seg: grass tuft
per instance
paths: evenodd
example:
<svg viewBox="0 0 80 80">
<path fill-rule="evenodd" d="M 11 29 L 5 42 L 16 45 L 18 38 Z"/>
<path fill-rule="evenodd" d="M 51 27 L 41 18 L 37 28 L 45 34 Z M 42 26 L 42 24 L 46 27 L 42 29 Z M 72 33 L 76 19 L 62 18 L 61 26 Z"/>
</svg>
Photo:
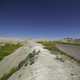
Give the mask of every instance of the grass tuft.
<svg viewBox="0 0 80 80">
<path fill-rule="evenodd" d="M 3 46 L 0 46 L 0 62 L 4 57 L 9 55 L 13 52 L 18 48 L 22 46 L 20 43 L 15 44 L 7 43 Z"/>
</svg>

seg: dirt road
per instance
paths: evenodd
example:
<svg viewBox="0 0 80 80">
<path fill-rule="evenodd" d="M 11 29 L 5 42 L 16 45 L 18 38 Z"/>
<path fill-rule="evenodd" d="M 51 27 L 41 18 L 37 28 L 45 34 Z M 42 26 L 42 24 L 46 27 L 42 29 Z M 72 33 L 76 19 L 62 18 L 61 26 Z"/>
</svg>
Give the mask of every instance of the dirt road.
<svg viewBox="0 0 80 80">
<path fill-rule="evenodd" d="M 80 80 L 80 65 L 78 65 L 74 60 L 73 64 L 70 60 L 64 60 L 66 61 L 62 62 L 61 61 L 56 59 L 56 55 L 49 54 L 51 53 L 46 49 L 44 49 L 42 45 L 32 42 L 28 44 L 30 44 L 30 47 L 33 52 L 33 50 L 37 50 L 36 51 L 36 53 L 32 53 L 35 54 L 37 53 L 38 50 L 39 52 L 40 53 L 36 56 L 34 56 L 34 63 L 32 64 L 28 64 L 26 67 L 25 65 L 18 71 L 11 76 L 8 80 Z"/>
</svg>

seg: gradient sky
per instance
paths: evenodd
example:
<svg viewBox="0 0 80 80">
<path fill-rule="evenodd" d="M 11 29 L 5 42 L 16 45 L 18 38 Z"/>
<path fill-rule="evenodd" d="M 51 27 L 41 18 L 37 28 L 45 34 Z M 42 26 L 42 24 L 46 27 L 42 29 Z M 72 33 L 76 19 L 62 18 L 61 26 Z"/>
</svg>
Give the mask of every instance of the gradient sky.
<svg viewBox="0 0 80 80">
<path fill-rule="evenodd" d="M 39 38 L 47 38 L 52 39 L 56 38 L 71 37 L 80 37 L 80 0 L 0 0 L 0 36 L 1 36 L 5 37 L 3 36 L 18 37 L 24 37 L 28 38 L 26 37 Z"/>
</svg>

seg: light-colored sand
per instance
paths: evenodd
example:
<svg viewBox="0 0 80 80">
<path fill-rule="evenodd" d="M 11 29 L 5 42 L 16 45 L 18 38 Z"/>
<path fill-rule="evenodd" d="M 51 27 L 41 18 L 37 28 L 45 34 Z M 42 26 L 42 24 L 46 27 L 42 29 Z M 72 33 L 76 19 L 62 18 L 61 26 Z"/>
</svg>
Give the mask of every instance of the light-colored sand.
<svg viewBox="0 0 80 80">
<path fill-rule="evenodd" d="M 36 50 L 36 52 L 40 50 L 40 52 L 36 57 L 38 58 L 36 58 L 34 63 L 32 65 L 24 66 L 18 71 L 11 76 L 8 80 L 80 80 L 80 65 L 75 62 L 76 61 L 72 62 L 70 60 L 66 60 L 63 62 L 62 62 L 59 60 L 57 60 L 55 55 L 50 54 L 50 53 L 47 49 L 43 49 L 43 46 L 33 42 L 28 43 L 30 44 L 29 46 L 31 49 L 31 51 Z"/>
<path fill-rule="evenodd" d="M 25 59 L 28 54 L 29 50 L 28 52 L 29 48 L 30 47 L 24 46 L 22 47 L 21 47 L 14 52 L 10 55 L 5 57 L 1 62 L 0 60 L 0 77 L 1 77 L 6 73 L 10 72 L 11 69 L 17 67 L 20 62 Z"/>
</svg>

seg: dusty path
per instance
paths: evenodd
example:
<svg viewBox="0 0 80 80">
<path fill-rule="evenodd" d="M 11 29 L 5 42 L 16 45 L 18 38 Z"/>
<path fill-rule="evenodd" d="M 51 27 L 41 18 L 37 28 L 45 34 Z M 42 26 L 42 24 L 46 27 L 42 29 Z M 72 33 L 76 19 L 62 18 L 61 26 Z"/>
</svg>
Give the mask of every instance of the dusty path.
<svg viewBox="0 0 80 80">
<path fill-rule="evenodd" d="M 18 71 L 11 76 L 8 80 L 80 80 L 80 64 L 79 66 L 76 62 L 72 62 L 69 60 L 64 61 L 66 62 L 62 62 L 59 60 L 57 60 L 55 55 L 50 54 L 50 52 L 46 49 L 44 49 L 42 45 L 32 42 L 30 42 L 29 45 L 31 49 L 31 51 L 36 50 L 36 54 L 39 50 L 39 54 L 37 56 L 33 56 L 35 57 L 34 62 L 33 64 L 28 64 L 26 67 L 25 65 Z"/>
<path fill-rule="evenodd" d="M 58 44 L 57 47 L 58 48 L 71 56 L 78 60 L 80 60 L 80 46 L 68 45 L 62 44 Z"/>
</svg>

